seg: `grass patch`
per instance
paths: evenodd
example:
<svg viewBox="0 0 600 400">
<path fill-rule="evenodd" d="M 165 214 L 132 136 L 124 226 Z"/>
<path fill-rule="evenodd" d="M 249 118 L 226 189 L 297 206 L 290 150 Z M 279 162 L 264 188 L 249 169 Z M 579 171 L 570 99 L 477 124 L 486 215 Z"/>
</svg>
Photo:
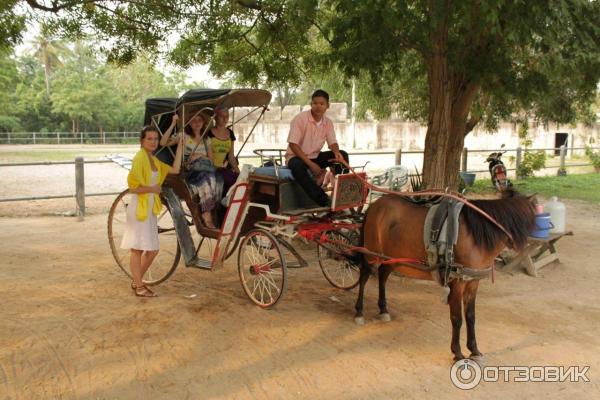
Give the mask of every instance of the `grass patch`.
<svg viewBox="0 0 600 400">
<path fill-rule="evenodd" d="M 598 203 L 600 203 L 600 174 L 596 173 L 588 173 L 575 175 L 544 177 L 534 177 L 526 179 L 512 181 L 515 189 L 524 194 L 531 194 L 536 193 L 543 197 L 557 196 L 559 198 L 583 200 Z M 489 193 L 494 191 L 490 179 L 478 180 L 468 189 L 472 193 Z"/>
</svg>

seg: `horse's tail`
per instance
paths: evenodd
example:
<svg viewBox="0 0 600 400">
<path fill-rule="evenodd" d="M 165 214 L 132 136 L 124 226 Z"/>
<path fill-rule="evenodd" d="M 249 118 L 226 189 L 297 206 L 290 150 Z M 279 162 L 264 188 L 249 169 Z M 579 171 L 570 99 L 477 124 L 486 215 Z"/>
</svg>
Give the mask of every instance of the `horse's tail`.
<svg viewBox="0 0 600 400">
<path fill-rule="evenodd" d="M 535 226 L 535 209 L 534 200 L 530 197 L 523 196 L 512 190 L 509 190 L 503 193 L 503 198 L 491 200 L 471 200 L 472 203 L 488 214 L 493 218 L 509 232 L 513 239 L 512 248 L 519 250 L 525 246 L 529 234 Z M 469 207 L 463 207 L 463 214 L 466 226 L 469 230 L 476 246 L 492 251 L 500 241 L 507 241 L 506 234 L 484 217 L 477 211 Z"/>
</svg>

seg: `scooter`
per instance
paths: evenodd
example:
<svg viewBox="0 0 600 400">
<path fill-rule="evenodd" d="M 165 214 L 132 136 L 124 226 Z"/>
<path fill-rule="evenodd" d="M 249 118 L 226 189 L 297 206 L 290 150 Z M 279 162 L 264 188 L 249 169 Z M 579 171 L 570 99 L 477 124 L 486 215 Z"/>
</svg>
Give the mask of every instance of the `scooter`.
<svg viewBox="0 0 600 400">
<path fill-rule="evenodd" d="M 503 191 L 512 187 L 512 183 L 510 181 L 507 177 L 507 171 L 501 157 L 506 151 L 492 152 L 485 161 L 489 163 L 489 169 L 493 186 L 499 191 Z M 506 146 L 502 143 L 501 149 Z"/>
</svg>

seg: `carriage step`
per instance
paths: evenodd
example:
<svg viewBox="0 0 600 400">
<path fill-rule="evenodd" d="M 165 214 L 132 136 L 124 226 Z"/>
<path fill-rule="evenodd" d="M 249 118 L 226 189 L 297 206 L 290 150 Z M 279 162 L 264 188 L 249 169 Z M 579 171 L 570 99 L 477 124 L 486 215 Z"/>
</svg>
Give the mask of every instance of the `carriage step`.
<svg viewBox="0 0 600 400">
<path fill-rule="evenodd" d="M 189 264 L 186 264 L 186 267 L 192 267 L 202 269 L 208 269 L 208 270 L 212 269 L 212 261 L 210 260 L 197 257 L 193 257 L 195 258 L 191 260 Z"/>
</svg>

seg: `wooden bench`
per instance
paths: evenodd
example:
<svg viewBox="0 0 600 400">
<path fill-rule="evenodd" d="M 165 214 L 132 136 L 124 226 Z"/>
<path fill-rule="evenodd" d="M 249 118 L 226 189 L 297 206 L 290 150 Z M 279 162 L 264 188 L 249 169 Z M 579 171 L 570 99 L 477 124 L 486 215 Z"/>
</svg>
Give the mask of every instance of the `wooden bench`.
<svg viewBox="0 0 600 400">
<path fill-rule="evenodd" d="M 500 269 L 503 271 L 510 271 L 519 266 L 523 267 L 529 275 L 537 277 L 540 269 L 555 261 L 559 261 L 559 256 L 554 244 L 561 238 L 565 236 L 573 236 L 573 231 L 568 231 L 564 233 L 554 234 L 550 234 L 548 238 L 541 238 L 529 237 L 528 242 L 524 249 L 519 253 L 512 257 L 504 257 L 508 259 L 506 265 Z"/>
</svg>

